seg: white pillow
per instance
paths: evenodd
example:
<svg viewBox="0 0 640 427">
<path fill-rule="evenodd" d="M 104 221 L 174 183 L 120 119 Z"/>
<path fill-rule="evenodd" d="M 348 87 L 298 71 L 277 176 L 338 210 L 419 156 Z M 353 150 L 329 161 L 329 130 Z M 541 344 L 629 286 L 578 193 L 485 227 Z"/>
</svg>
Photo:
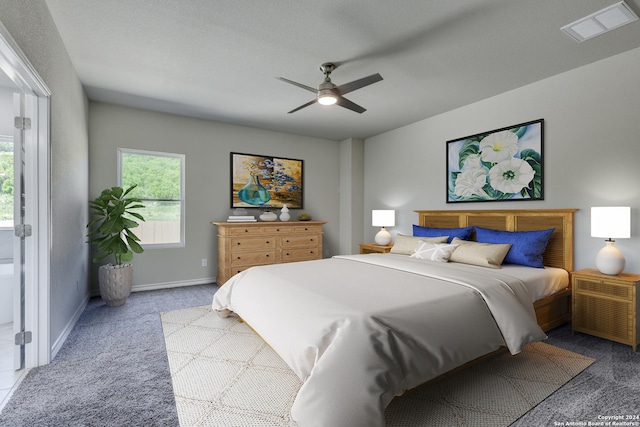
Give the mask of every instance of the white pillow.
<svg viewBox="0 0 640 427">
<path fill-rule="evenodd" d="M 415 249 L 420 241 L 428 241 L 436 243 L 444 243 L 448 241 L 448 236 L 432 237 L 407 236 L 401 234 L 397 234 L 394 244 L 390 251 L 391 253 L 398 254 L 412 255 L 415 251 Z"/>
<path fill-rule="evenodd" d="M 441 244 L 420 240 L 415 250 L 415 253 L 411 255 L 411 257 L 421 259 L 442 262 L 448 262 L 452 254 L 459 245 L 457 244 Z"/>
</svg>

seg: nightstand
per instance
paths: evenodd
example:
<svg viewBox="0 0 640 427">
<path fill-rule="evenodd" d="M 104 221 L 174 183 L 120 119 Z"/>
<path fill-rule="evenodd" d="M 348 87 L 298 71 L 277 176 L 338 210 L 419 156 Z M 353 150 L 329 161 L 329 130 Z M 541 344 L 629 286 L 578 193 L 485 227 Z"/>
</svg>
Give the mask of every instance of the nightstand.
<svg viewBox="0 0 640 427">
<path fill-rule="evenodd" d="M 379 253 L 386 253 L 390 252 L 390 251 L 393 246 L 394 245 L 383 245 L 385 246 L 378 245 L 374 243 L 364 243 L 359 245 L 360 247 L 360 254 Z"/>
<path fill-rule="evenodd" d="M 572 330 L 582 332 L 621 343 L 631 345 L 634 353 L 640 340 L 640 324 L 638 316 L 640 309 L 638 295 L 638 286 L 640 282 L 640 275 L 624 273 L 615 276 L 603 274 L 594 269 L 585 269 L 571 273 L 572 289 Z"/>
</svg>

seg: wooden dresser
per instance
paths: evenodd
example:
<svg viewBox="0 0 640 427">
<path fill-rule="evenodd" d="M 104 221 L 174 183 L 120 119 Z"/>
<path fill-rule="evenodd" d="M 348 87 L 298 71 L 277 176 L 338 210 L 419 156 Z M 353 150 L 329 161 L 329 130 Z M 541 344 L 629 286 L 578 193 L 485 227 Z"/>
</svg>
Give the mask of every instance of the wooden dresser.
<svg viewBox="0 0 640 427">
<path fill-rule="evenodd" d="M 322 225 L 326 223 L 321 221 L 301 221 L 281 222 L 253 222 L 249 223 L 227 222 L 212 222 L 217 228 L 218 247 L 217 270 L 217 284 L 222 285 L 235 274 L 252 266 L 311 260 L 322 258 Z"/>
</svg>

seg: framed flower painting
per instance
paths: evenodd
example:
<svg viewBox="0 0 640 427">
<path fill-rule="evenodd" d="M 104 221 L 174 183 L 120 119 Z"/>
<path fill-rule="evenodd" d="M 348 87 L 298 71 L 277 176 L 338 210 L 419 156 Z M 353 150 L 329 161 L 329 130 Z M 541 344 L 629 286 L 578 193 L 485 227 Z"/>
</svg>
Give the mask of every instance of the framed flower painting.
<svg viewBox="0 0 640 427">
<path fill-rule="evenodd" d="M 239 153 L 231 152 L 231 207 L 280 208 L 285 204 L 288 208 L 299 209 L 303 208 L 303 160 Z"/>
<path fill-rule="evenodd" d="M 543 119 L 537 120 L 458 139 L 447 141 L 447 203 L 519 200 L 543 200 Z"/>
</svg>

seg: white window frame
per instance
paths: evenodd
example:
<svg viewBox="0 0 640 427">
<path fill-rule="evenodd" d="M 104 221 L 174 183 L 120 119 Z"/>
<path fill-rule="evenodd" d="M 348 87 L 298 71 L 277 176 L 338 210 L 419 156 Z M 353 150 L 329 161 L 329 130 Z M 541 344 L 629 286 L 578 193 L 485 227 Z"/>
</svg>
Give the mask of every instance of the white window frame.
<svg viewBox="0 0 640 427">
<path fill-rule="evenodd" d="M 117 148 L 118 157 L 117 166 L 118 186 L 122 186 L 122 160 L 123 154 L 131 154 L 151 156 L 161 157 L 176 158 L 180 159 L 180 191 L 181 196 L 180 203 L 181 203 L 180 210 L 181 214 L 180 221 L 180 242 L 172 243 L 151 243 L 142 244 L 141 246 L 146 249 L 175 248 L 181 248 L 185 247 L 185 154 L 152 151 L 123 148 Z"/>
</svg>

